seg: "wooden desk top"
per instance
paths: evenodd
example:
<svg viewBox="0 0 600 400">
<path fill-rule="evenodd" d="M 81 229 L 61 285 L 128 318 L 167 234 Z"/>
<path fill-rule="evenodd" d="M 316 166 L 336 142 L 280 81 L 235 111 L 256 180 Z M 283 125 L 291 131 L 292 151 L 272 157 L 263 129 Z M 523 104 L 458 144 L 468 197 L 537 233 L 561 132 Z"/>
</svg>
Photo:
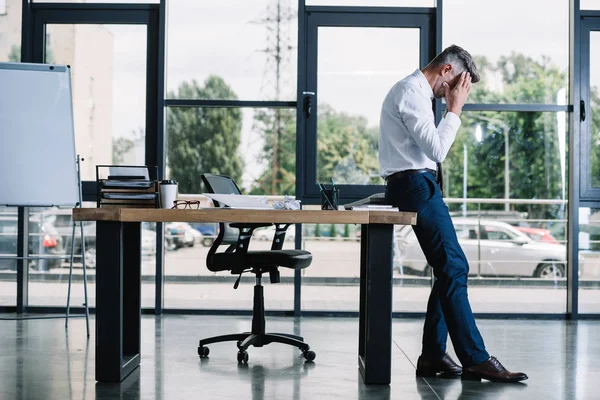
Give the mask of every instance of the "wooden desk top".
<svg viewBox="0 0 600 400">
<path fill-rule="evenodd" d="M 379 211 L 333 211 L 311 210 L 254 210 L 210 208 L 197 210 L 116 208 L 73 208 L 73 219 L 77 221 L 104 221 L 127 222 L 229 222 L 252 223 L 315 223 L 344 224 L 348 223 L 357 224 L 382 224 L 415 225 L 417 216 L 415 212 Z"/>
</svg>

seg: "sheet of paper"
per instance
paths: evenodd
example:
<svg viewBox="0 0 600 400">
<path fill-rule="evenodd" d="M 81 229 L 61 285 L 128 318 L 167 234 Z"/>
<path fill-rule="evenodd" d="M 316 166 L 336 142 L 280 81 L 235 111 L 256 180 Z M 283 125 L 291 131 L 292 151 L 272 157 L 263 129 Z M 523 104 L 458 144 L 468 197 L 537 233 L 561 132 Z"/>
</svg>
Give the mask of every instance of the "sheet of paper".
<svg viewBox="0 0 600 400">
<path fill-rule="evenodd" d="M 203 195 L 207 197 L 217 201 L 223 205 L 231 208 L 244 209 L 273 209 L 272 205 L 265 203 L 258 198 L 244 195 L 232 194 L 223 194 L 203 193 Z"/>
</svg>

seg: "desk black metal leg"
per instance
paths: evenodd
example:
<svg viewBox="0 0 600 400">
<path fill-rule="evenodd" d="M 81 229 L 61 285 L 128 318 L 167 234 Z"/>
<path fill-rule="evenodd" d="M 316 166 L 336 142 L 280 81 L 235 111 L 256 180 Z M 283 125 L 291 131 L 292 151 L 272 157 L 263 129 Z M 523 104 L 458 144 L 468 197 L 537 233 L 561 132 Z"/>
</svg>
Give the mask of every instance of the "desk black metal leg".
<svg viewBox="0 0 600 400">
<path fill-rule="evenodd" d="M 103 221 L 98 221 L 96 238 L 97 256 L 96 285 L 96 381 L 120 382 L 138 366 L 140 361 L 141 285 L 141 224 Z"/>
<path fill-rule="evenodd" d="M 389 384 L 391 380 L 392 312 L 392 255 L 393 225 L 370 224 L 362 226 L 361 239 L 361 258 L 359 322 L 359 368 L 365 384 Z"/>
</svg>

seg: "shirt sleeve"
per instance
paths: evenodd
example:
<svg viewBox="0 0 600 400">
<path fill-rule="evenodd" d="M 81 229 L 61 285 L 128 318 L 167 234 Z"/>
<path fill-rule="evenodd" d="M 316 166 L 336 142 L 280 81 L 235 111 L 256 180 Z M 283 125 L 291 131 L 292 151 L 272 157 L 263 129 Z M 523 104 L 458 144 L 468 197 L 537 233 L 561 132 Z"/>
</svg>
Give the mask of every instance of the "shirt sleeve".
<svg viewBox="0 0 600 400">
<path fill-rule="evenodd" d="M 446 157 L 452 144 L 455 140 L 456 134 L 461 124 L 460 118 L 454 113 L 448 112 L 436 128 L 430 101 L 415 91 L 413 90 L 407 90 L 400 99 L 397 104 L 400 117 L 415 141 L 428 158 L 435 162 L 442 163 Z"/>
</svg>

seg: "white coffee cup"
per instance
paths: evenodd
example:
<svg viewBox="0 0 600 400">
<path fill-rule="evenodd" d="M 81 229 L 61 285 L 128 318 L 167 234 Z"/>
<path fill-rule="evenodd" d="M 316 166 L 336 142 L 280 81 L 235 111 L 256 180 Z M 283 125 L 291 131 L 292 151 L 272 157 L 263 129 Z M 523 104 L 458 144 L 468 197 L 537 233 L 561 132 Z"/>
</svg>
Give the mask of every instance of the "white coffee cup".
<svg viewBox="0 0 600 400">
<path fill-rule="evenodd" d="M 178 185 L 176 181 L 172 180 L 162 180 L 160 183 L 160 192 L 161 208 L 171 209 L 173 207 L 174 203 L 177 198 L 177 191 Z"/>
</svg>

